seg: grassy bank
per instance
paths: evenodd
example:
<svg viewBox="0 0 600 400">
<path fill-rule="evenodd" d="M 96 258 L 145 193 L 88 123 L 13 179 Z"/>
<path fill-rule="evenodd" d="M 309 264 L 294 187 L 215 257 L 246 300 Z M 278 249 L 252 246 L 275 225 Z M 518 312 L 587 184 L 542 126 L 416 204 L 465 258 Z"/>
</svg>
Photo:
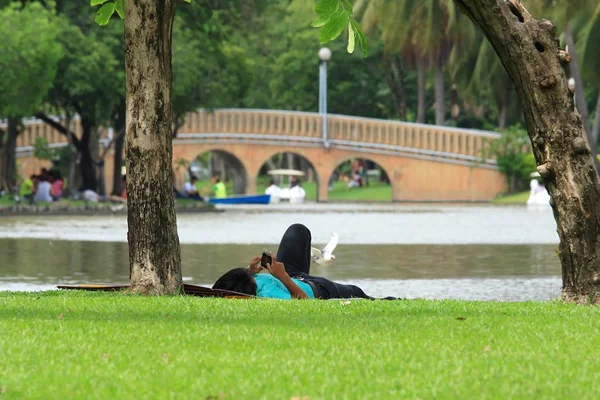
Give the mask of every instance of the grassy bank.
<svg viewBox="0 0 600 400">
<path fill-rule="evenodd" d="M 520 204 L 525 205 L 529 197 L 530 191 L 524 191 L 518 193 L 507 195 L 503 195 L 498 197 L 491 202 L 497 204 Z"/>
<path fill-rule="evenodd" d="M 0 297 L 0 397 L 8 399 L 52 398 L 108 398 L 289 399 L 294 397 L 316 399 L 545 398 L 596 399 L 600 367 L 598 326 L 599 308 L 558 303 L 506 303 L 416 300 L 387 302 L 354 301 L 346 305 L 339 301 L 301 301 L 204 299 L 191 297 L 129 297 L 118 294 L 74 292 L 17 293 L 3 292 Z"/>
</svg>

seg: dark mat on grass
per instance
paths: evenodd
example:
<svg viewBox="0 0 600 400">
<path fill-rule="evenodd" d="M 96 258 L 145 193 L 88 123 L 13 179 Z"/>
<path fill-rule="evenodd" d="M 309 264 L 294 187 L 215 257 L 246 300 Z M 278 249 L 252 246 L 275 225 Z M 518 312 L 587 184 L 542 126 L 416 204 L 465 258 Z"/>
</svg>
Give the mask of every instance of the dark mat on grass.
<svg viewBox="0 0 600 400">
<path fill-rule="evenodd" d="M 253 298 L 256 297 L 245 294 L 231 291 L 214 289 L 209 288 L 196 285 L 183 284 L 184 294 L 203 297 L 241 298 Z M 99 291 L 117 291 L 129 288 L 130 285 L 126 284 L 81 284 L 79 285 L 57 285 L 57 289 L 76 290 Z"/>
</svg>

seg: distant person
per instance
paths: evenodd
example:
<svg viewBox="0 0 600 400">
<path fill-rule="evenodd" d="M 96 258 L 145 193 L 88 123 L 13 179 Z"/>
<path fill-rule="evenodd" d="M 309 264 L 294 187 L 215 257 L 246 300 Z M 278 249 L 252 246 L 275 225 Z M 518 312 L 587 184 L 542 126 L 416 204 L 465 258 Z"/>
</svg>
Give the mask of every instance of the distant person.
<svg viewBox="0 0 600 400">
<path fill-rule="evenodd" d="M 353 175 L 351 179 L 349 181 L 347 187 L 349 188 L 362 187 L 360 175 L 355 171 L 353 171 Z"/>
<path fill-rule="evenodd" d="M 29 178 L 25 178 L 21 183 L 19 190 L 19 194 L 20 200 L 25 200 L 31 202 L 33 201 L 34 191 L 34 180 L 37 180 L 36 175 L 32 174 Z"/>
<path fill-rule="evenodd" d="M 304 199 L 306 195 L 305 191 L 302 187 L 301 182 L 300 180 L 296 180 L 294 185 L 290 190 L 291 195 L 295 198 Z"/>
<path fill-rule="evenodd" d="M 43 173 L 39 178 L 39 182 L 36 189 L 34 197 L 34 202 L 52 202 L 53 200 L 51 193 L 51 185 L 49 181 L 49 177 L 47 173 Z"/>
<path fill-rule="evenodd" d="M 274 179 L 271 179 L 270 182 L 270 186 L 265 190 L 265 194 L 270 195 L 274 195 L 278 194 L 281 190 L 281 188 L 277 185 L 275 183 Z"/>
<path fill-rule="evenodd" d="M 82 192 L 82 199 L 86 202 L 96 203 L 108 201 L 109 202 L 126 203 L 127 199 L 120 196 L 108 195 L 103 195 L 99 194 L 95 191 L 90 189 L 80 189 Z"/>
<path fill-rule="evenodd" d="M 211 180 L 213 184 L 211 191 L 214 195 L 215 198 L 223 198 L 227 197 L 227 195 L 226 188 L 224 184 L 218 176 L 213 176 Z"/>
<path fill-rule="evenodd" d="M 191 176 L 190 181 L 186 181 L 182 190 L 181 195 L 184 198 L 188 198 L 198 200 L 202 200 L 202 198 L 199 193 L 196 187 L 197 177 L 193 176 Z"/>
<path fill-rule="evenodd" d="M 51 195 L 54 201 L 58 201 L 62 198 L 64 186 L 64 181 L 59 170 L 50 170 L 51 184 Z"/>
</svg>

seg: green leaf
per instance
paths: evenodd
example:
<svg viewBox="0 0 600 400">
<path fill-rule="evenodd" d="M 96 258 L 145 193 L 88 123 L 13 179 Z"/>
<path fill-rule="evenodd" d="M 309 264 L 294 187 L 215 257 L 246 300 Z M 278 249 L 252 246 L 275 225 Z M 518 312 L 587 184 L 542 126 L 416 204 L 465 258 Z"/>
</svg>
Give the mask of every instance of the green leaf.
<svg viewBox="0 0 600 400">
<path fill-rule="evenodd" d="M 321 44 L 325 44 L 338 37 L 343 31 L 348 23 L 350 19 L 350 15 L 348 11 L 344 10 L 339 10 L 334 14 L 333 14 L 327 23 L 322 28 L 319 40 L 320 40 Z"/>
<path fill-rule="evenodd" d="M 191 0 L 183 0 L 184 2 L 191 3 Z"/>
<path fill-rule="evenodd" d="M 114 2 L 110 2 L 103 5 L 98 11 L 95 18 L 95 22 L 99 25 L 102 26 L 107 24 L 115 10 L 116 5 Z"/>
<path fill-rule="evenodd" d="M 116 7 L 116 11 L 121 19 L 124 19 L 125 15 L 125 0 L 115 0 Z"/>
<path fill-rule="evenodd" d="M 359 43 L 361 46 L 363 52 L 363 56 L 366 57 L 368 56 L 368 45 L 366 37 L 362 31 L 361 31 L 360 27 L 356 21 L 352 19 L 350 22 L 356 34 L 356 38 L 357 38 Z"/>
<path fill-rule="evenodd" d="M 353 53 L 353 52 L 355 48 L 355 32 L 352 23 L 349 23 L 348 26 L 349 33 L 347 49 L 348 53 Z"/>
<path fill-rule="evenodd" d="M 320 27 L 324 25 L 328 22 L 329 18 L 318 17 L 311 25 L 313 27 Z"/>
<path fill-rule="evenodd" d="M 109 0 L 91 0 L 90 3 L 91 6 L 95 6 L 103 4 Z"/>
<path fill-rule="evenodd" d="M 346 8 L 349 12 L 351 14 L 353 13 L 353 9 L 351 4 L 348 0 L 344 0 L 344 4 Z"/>
<path fill-rule="evenodd" d="M 324 19 L 328 19 L 333 16 L 339 8 L 340 4 L 339 0 L 319 0 L 319 2 L 315 5 L 314 10 L 316 14 Z"/>
</svg>

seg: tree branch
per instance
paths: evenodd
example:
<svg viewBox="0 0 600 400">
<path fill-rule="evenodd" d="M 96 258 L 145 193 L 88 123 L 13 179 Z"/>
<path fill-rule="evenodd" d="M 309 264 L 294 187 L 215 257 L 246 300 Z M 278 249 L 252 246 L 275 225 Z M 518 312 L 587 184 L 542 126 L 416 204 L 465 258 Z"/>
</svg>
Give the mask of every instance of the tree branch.
<svg viewBox="0 0 600 400">
<path fill-rule="evenodd" d="M 75 134 L 66 127 L 50 118 L 45 113 L 39 112 L 35 116 L 63 135 L 67 137 L 73 144 L 80 151 L 80 141 Z"/>
</svg>

